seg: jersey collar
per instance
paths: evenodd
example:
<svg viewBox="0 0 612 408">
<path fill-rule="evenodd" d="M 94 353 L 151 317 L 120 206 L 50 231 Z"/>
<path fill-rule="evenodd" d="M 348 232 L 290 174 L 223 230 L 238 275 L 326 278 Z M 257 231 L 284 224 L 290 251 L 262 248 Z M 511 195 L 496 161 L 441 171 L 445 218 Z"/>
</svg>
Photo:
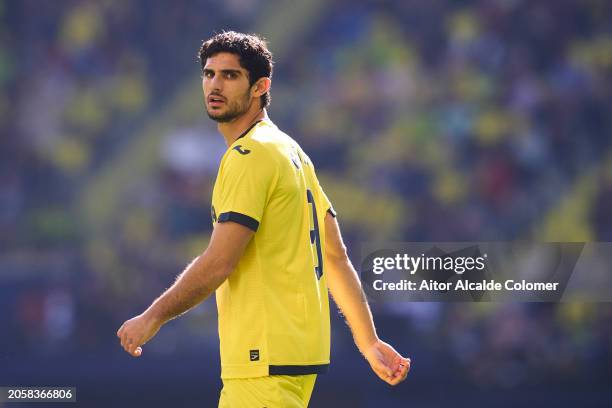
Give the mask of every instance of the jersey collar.
<svg viewBox="0 0 612 408">
<path fill-rule="evenodd" d="M 256 125 L 264 120 L 265 119 L 261 119 L 259 120 L 258 120 L 248 127 L 236 140 L 240 139 L 246 136 Z"/>
</svg>

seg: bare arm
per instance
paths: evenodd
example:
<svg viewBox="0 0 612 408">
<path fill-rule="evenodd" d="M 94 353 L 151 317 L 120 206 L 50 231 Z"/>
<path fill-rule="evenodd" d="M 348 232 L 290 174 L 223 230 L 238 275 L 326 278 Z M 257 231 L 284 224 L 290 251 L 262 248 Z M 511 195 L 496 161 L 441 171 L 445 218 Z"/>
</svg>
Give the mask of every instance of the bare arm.
<svg viewBox="0 0 612 408">
<path fill-rule="evenodd" d="M 216 223 L 208 247 L 203 254 L 194 259 L 179 276 L 173 285 L 154 301 L 148 309 L 141 314 L 125 322 L 118 331 L 117 335 L 121 340 L 121 344 L 127 352 L 136 357 L 140 356 L 142 352 L 141 346 L 151 339 L 163 324 L 189 310 L 204 300 L 221 285 L 234 269 L 243 253 L 253 234 L 250 229 L 234 222 Z"/>
<path fill-rule="evenodd" d="M 344 315 L 351 330 L 356 344 L 358 348 L 370 364 L 374 372 L 383 380 L 391 385 L 395 385 L 404 380 L 410 368 L 410 359 L 404 358 L 392 347 L 378 338 L 370 309 L 364 294 L 357 274 L 347 254 L 346 247 L 343 243 L 338 223 L 335 218 L 328 213 L 325 219 L 326 242 L 325 247 L 325 261 L 328 286 L 334 300 Z"/>
</svg>

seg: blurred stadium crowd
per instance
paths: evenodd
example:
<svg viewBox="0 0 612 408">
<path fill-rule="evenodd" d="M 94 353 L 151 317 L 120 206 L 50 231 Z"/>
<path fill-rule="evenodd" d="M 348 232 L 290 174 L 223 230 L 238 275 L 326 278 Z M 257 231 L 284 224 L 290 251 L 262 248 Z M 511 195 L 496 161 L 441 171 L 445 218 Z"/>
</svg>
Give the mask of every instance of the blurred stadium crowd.
<svg viewBox="0 0 612 408">
<path fill-rule="evenodd" d="M 497 240 L 612 241 L 612 30 L 612 3 L 605 0 L 572 1 L 512 0 L 478 1 L 341 1 L 319 6 L 301 36 L 286 36 L 283 54 L 277 54 L 270 115 L 276 123 L 300 142 L 316 164 L 322 183 L 335 206 L 354 262 L 363 241 L 476 241 Z M 211 227 L 209 211 L 212 183 L 225 145 L 203 113 L 196 117 L 169 112 L 168 102 L 186 92 L 199 92 L 199 68 L 194 59 L 200 40 L 223 28 L 260 32 L 271 39 L 283 25 L 259 27 L 264 1 L 233 0 L 220 7 L 210 2 L 90 1 L 0 1 L 0 307 L 3 312 L 0 349 L 46 355 L 82 350 L 104 354 L 120 353 L 113 336 L 118 324 L 151 301 L 206 244 Z M 585 381 L 604 382 L 612 378 L 612 308 L 607 304 L 458 304 L 422 303 L 373 308 L 383 337 L 390 331 L 426 374 L 420 381 L 436 380 L 442 371 L 478 387 Z M 209 301 L 162 333 L 151 346 L 152 353 L 193 352 L 216 341 L 214 304 Z M 149 155 L 153 164 L 145 173 L 127 171 L 116 178 L 117 190 L 94 187 L 122 154 L 136 163 Z M 347 328 L 334 324 L 335 349 L 352 349 Z M 106 219 L 83 203 L 93 201 L 113 209 Z M 162 138 L 146 138 L 151 126 L 162 130 Z M 144 150 L 134 148 L 133 138 L 143 134 Z"/>
</svg>

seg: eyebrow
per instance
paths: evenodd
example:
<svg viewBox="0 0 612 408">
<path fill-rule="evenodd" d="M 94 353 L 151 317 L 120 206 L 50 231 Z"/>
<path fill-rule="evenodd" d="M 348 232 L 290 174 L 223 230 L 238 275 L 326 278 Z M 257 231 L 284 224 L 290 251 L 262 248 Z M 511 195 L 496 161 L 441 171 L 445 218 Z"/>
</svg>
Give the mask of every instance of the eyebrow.
<svg viewBox="0 0 612 408">
<path fill-rule="evenodd" d="M 242 75 L 242 71 L 241 71 L 237 69 L 223 69 L 219 71 L 223 74 L 230 74 L 232 73 L 238 75 Z M 203 71 L 205 73 L 213 73 L 216 72 L 212 69 L 208 68 L 204 68 Z"/>
</svg>

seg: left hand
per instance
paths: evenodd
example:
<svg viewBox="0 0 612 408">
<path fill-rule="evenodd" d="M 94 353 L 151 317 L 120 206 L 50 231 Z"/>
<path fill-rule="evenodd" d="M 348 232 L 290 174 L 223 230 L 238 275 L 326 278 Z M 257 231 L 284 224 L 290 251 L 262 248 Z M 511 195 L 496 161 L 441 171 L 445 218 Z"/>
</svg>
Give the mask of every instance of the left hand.
<svg viewBox="0 0 612 408">
<path fill-rule="evenodd" d="M 161 324 L 144 313 L 127 321 L 121 326 L 117 332 L 117 337 L 121 338 L 121 344 L 125 351 L 134 357 L 139 357 L 142 353 L 142 346 L 152 338 L 159 331 Z"/>
</svg>

